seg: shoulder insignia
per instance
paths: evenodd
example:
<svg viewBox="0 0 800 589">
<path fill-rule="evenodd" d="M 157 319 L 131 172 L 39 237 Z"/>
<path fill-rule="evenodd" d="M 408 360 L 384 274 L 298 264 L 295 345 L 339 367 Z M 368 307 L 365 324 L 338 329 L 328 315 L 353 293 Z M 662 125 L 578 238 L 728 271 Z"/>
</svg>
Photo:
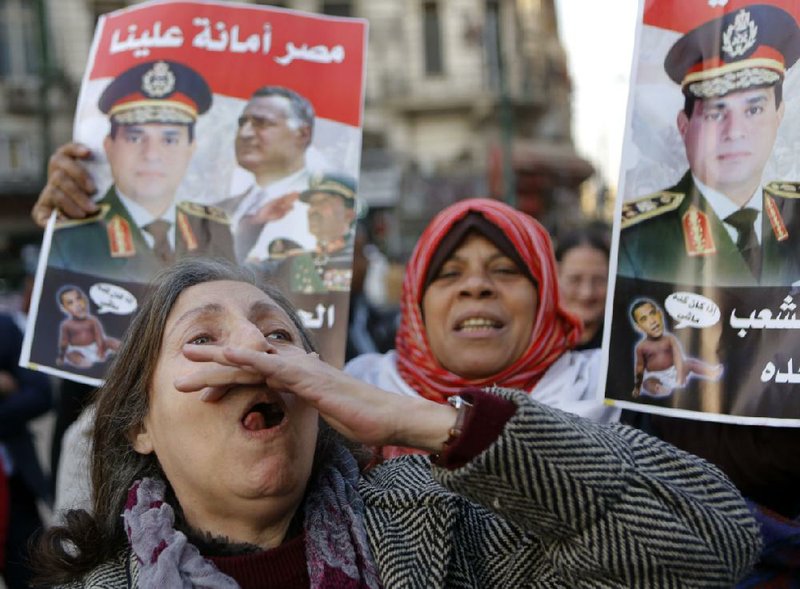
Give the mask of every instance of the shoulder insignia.
<svg viewBox="0 0 800 589">
<path fill-rule="evenodd" d="M 186 215 L 183 211 L 178 210 L 176 216 L 177 227 L 188 251 L 193 251 L 197 249 L 199 244 L 196 236 Z"/>
<path fill-rule="evenodd" d="M 684 237 L 686 252 L 689 257 L 696 257 L 700 256 L 713 255 L 717 252 L 710 226 L 708 216 L 695 206 L 691 205 L 681 218 Z"/>
<path fill-rule="evenodd" d="M 670 211 L 677 209 L 685 197 L 684 193 L 662 191 L 634 201 L 623 203 L 621 225 L 623 229 Z"/>
<path fill-rule="evenodd" d="M 136 255 L 131 229 L 128 221 L 119 215 L 114 215 L 106 224 L 109 246 L 109 253 L 112 258 L 123 258 L 132 257 Z"/>
<path fill-rule="evenodd" d="M 765 192 L 774 197 L 780 197 L 794 199 L 800 198 L 800 182 L 794 182 L 774 181 L 768 183 L 764 188 Z"/>
<path fill-rule="evenodd" d="M 305 251 L 301 247 L 297 242 L 288 238 L 276 238 L 269 243 L 268 250 L 268 258 L 274 260 L 280 260 L 301 254 Z"/>
<path fill-rule="evenodd" d="M 774 234 L 777 241 L 785 241 L 788 237 L 788 231 L 783 220 L 783 218 L 773 197 L 770 194 L 764 193 L 764 209 L 766 213 Z"/>
<path fill-rule="evenodd" d="M 105 218 L 111 208 L 109 204 L 104 203 L 99 205 L 100 207 L 98 212 L 90 216 L 80 219 L 73 219 L 65 218 L 56 220 L 55 230 L 78 226 L 99 221 Z"/>
<path fill-rule="evenodd" d="M 190 216 L 206 219 L 219 223 L 226 224 L 230 224 L 230 220 L 225 212 L 219 208 L 190 201 L 181 201 L 177 206 L 178 210 Z"/>
</svg>

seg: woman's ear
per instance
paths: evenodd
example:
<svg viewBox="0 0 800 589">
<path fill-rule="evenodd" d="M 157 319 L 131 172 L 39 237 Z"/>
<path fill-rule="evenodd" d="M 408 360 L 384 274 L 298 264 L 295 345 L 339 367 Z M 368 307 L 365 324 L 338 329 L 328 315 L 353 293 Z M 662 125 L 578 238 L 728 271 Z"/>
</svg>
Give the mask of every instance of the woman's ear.
<svg viewBox="0 0 800 589">
<path fill-rule="evenodd" d="M 154 452 L 153 444 L 147 428 L 146 420 L 136 428 L 129 432 L 128 436 L 135 451 L 141 454 L 146 455 Z"/>
</svg>

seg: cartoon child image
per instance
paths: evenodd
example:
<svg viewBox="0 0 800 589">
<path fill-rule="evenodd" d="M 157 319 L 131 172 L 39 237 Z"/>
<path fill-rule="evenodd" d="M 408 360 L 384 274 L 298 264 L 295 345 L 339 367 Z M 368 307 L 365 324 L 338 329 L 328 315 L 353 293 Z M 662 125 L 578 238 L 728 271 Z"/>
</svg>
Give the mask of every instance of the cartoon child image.
<svg viewBox="0 0 800 589">
<path fill-rule="evenodd" d="M 709 380 L 719 380 L 724 368 L 721 364 L 711 365 L 694 358 L 685 357 L 679 342 L 674 335 L 665 330 L 663 312 L 653 300 L 643 298 L 635 301 L 631 307 L 630 314 L 635 328 L 643 334 L 643 338 L 637 343 L 634 350 L 635 360 L 635 384 L 632 395 L 635 399 L 641 395 L 656 398 L 668 397 L 675 389 L 684 387 L 689 378 L 693 376 Z"/>
<path fill-rule="evenodd" d="M 57 365 L 61 366 L 67 364 L 76 368 L 88 368 L 99 362 L 103 362 L 119 348 L 119 340 L 106 336 L 100 321 L 89 312 L 89 304 L 87 296 L 79 287 L 72 285 L 65 285 L 60 288 L 56 297 L 60 307 L 66 318 L 60 323 Z"/>
</svg>

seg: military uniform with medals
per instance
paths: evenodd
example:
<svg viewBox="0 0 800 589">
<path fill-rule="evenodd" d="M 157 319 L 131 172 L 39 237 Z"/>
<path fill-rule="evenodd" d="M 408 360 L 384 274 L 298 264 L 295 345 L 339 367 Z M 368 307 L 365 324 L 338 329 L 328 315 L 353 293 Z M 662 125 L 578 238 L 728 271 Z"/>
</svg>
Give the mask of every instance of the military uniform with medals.
<svg viewBox="0 0 800 589">
<path fill-rule="evenodd" d="M 101 211 L 87 219 L 63 221 L 57 224 L 53 237 L 48 262 L 52 266 L 117 280 L 146 282 L 166 264 L 153 250 L 117 195 L 115 187 L 111 187 L 102 200 L 98 202 Z M 175 218 L 176 222 L 174 256 L 178 258 L 190 255 L 199 255 L 234 260 L 233 245 L 228 218 L 223 211 L 216 208 L 187 201 L 176 204 Z"/>
<path fill-rule="evenodd" d="M 320 294 L 338 292 L 349 292 L 352 275 L 353 245 L 352 223 L 341 235 L 325 243 L 320 243 L 319 236 L 316 248 L 311 251 L 301 251 L 298 244 L 288 239 L 274 240 L 270 246 L 269 253 L 271 258 L 285 258 L 278 268 L 278 278 L 291 293 Z M 299 200 L 304 203 L 309 202 L 317 194 L 327 195 L 323 198 L 339 198 L 346 208 L 352 210 L 355 205 L 355 180 L 347 176 L 339 174 L 328 174 L 311 182 L 309 189 L 301 193 Z M 310 208 L 308 214 L 313 214 Z"/>
<path fill-rule="evenodd" d="M 761 247 L 762 264 L 760 278 L 755 276 L 723 224 L 695 184 L 688 171 L 678 184 L 664 191 L 623 205 L 617 273 L 621 276 L 688 285 L 701 284 L 726 286 L 789 285 L 800 279 L 797 235 L 787 227 L 786 219 L 796 218 L 800 211 L 794 211 L 800 201 L 797 183 L 771 182 L 763 188 Z"/>
<path fill-rule="evenodd" d="M 330 292 L 349 292 L 352 275 L 353 243 L 351 239 L 345 239 L 343 243 L 343 247 L 326 252 L 322 251 L 306 252 L 291 258 L 291 268 L 289 282 L 289 291 L 306 294 L 318 294 Z"/>
<path fill-rule="evenodd" d="M 788 286 L 800 280 L 800 218 L 798 185 L 792 182 L 771 182 L 762 187 L 760 244 L 754 221 L 759 215 L 757 208 L 744 206 L 718 191 L 736 209 L 722 222 L 696 183 L 689 170 L 676 186 L 623 205 L 618 264 L 619 276 L 689 285 L 740 286 Z M 800 35 L 794 18 L 782 9 L 772 5 L 753 5 L 735 9 L 688 32 L 673 45 L 665 59 L 664 67 L 669 77 L 680 86 L 686 99 L 686 109 L 678 118 L 689 128 L 691 117 L 706 114 L 695 112 L 696 100 L 706 101 L 720 125 L 730 124 L 724 119 L 735 115 L 728 113 L 724 98 L 730 94 L 764 88 L 774 88 L 776 103 L 779 98 L 785 73 L 800 58 Z M 750 151 L 756 149 L 746 143 L 729 149 Z M 735 141 L 719 131 L 718 141 Z M 759 102 L 753 102 L 751 108 L 756 113 Z M 726 225 L 737 235 L 732 239 Z M 757 94 L 752 100 L 762 100 Z"/>
<path fill-rule="evenodd" d="M 137 200 L 130 198 L 128 207 L 120 196 L 116 185 L 112 185 L 98 203 L 100 212 L 90 218 L 58 222 L 54 232 L 48 262 L 50 266 L 120 281 L 146 283 L 160 270 L 177 258 L 189 255 L 200 255 L 235 260 L 233 242 L 228 218 L 222 210 L 192 202 L 158 202 L 163 210 L 158 217 Z M 211 90 L 205 80 L 193 69 L 181 63 L 165 60 L 140 63 L 121 73 L 105 88 L 98 101 L 98 109 L 109 116 L 111 127 L 107 141 L 126 141 L 121 129 L 140 126 L 157 125 L 187 126 L 189 142 L 193 141 L 194 125 L 198 116 L 208 111 L 212 101 Z M 130 211 L 137 204 L 138 217 Z M 150 234 L 145 238 L 144 229 Z"/>
</svg>

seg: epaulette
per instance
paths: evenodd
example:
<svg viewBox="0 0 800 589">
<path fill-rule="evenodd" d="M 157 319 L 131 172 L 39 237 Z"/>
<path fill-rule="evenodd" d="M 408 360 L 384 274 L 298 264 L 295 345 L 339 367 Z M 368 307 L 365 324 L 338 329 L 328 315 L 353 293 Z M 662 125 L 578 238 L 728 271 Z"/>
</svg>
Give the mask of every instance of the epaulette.
<svg viewBox="0 0 800 589">
<path fill-rule="evenodd" d="M 105 218 L 111 209 L 111 205 L 103 203 L 99 205 L 99 211 L 87 217 L 79 219 L 73 219 L 65 218 L 56 220 L 55 230 L 78 226 L 99 221 Z"/>
<path fill-rule="evenodd" d="M 275 261 L 281 261 L 289 258 L 293 258 L 309 252 L 302 249 L 294 249 L 285 252 L 281 252 L 269 255 L 269 259 Z"/>
<path fill-rule="evenodd" d="M 637 200 L 623 203 L 621 226 L 624 229 L 646 220 L 678 208 L 685 197 L 683 193 L 663 191 L 658 192 Z"/>
<path fill-rule="evenodd" d="M 288 238 L 276 238 L 268 245 L 268 255 L 271 260 L 281 260 L 301 254 L 305 251 L 297 242 Z"/>
<path fill-rule="evenodd" d="M 305 251 L 300 244 L 294 240 L 287 237 L 278 237 L 271 241 L 267 250 L 270 260 L 284 260 L 301 254 Z"/>
<path fill-rule="evenodd" d="M 194 217 L 198 217 L 220 223 L 225 224 L 230 224 L 230 220 L 225 212 L 219 208 L 190 201 L 181 201 L 177 206 L 179 210 Z"/>
<path fill-rule="evenodd" d="M 765 192 L 773 196 L 794 199 L 800 198 L 800 182 L 773 181 L 768 183 L 764 188 Z"/>
</svg>

